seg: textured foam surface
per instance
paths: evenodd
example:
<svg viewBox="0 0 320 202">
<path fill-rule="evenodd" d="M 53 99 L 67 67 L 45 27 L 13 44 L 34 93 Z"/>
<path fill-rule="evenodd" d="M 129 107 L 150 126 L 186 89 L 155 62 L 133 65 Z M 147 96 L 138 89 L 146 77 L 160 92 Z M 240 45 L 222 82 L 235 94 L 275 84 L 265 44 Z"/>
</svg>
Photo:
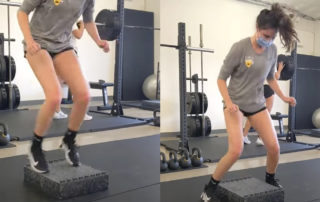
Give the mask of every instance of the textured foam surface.
<svg viewBox="0 0 320 202">
<path fill-rule="evenodd" d="M 29 184 L 31 184 L 39 188 L 44 192 L 49 195 L 59 199 L 64 199 L 84 195 L 106 190 L 108 189 L 108 182 L 109 178 L 107 172 L 98 170 L 85 165 L 81 165 L 78 167 L 73 167 L 68 164 L 65 160 L 58 160 L 49 162 L 49 168 L 50 172 L 45 174 L 40 174 L 36 172 L 31 169 L 30 165 L 24 166 L 24 181 Z"/>
<path fill-rule="evenodd" d="M 249 177 L 242 178 L 221 182 L 218 188 L 217 192 L 221 201 L 226 202 L 235 202 L 233 201 L 240 202 L 284 202 L 284 190 L 274 186 L 268 184 L 262 181 L 255 178 Z"/>
</svg>

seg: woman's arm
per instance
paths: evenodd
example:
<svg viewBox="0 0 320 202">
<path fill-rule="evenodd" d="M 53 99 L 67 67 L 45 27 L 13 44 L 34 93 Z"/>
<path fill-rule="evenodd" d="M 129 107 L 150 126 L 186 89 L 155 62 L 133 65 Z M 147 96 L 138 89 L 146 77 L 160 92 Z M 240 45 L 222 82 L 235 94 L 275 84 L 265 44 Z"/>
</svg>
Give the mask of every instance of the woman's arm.
<svg viewBox="0 0 320 202">
<path fill-rule="evenodd" d="M 267 80 L 267 81 L 271 88 L 280 98 L 281 99 L 285 102 L 291 104 L 289 105 L 294 106 L 296 105 L 296 101 L 294 97 L 289 97 L 285 96 L 280 88 L 278 83 L 276 79 L 271 79 Z"/>
<path fill-rule="evenodd" d="M 226 81 L 222 79 L 218 79 L 217 83 L 218 85 L 219 90 L 221 95 L 222 96 L 225 103 L 225 105 L 228 111 L 233 112 L 239 111 L 237 110 L 239 109 L 237 105 L 233 104 L 233 103 L 229 95 L 226 83 Z"/>
<path fill-rule="evenodd" d="M 73 30 L 72 33 L 75 38 L 80 39 L 82 38 L 84 31 L 84 25 L 83 21 L 79 21 L 77 24 L 78 27 L 79 25 L 78 29 Z"/>
<path fill-rule="evenodd" d="M 99 35 L 98 32 L 96 25 L 94 22 L 87 22 L 89 23 L 85 23 L 84 26 L 90 36 L 96 44 L 106 52 L 109 52 L 109 45 L 107 41 L 103 40 L 101 40 Z"/>
<path fill-rule="evenodd" d="M 281 75 L 281 73 L 283 69 L 285 66 L 285 65 L 282 61 L 278 63 L 278 68 L 276 73 L 275 74 L 275 79 L 279 80 Z"/>
<path fill-rule="evenodd" d="M 32 55 L 39 51 L 41 48 L 39 44 L 35 42 L 33 38 L 30 30 L 29 23 L 28 15 L 24 12 L 20 10 L 19 10 L 17 14 L 17 17 L 20 28 L 23 34 L 24 38 L 27 48 L 27 52 Z"/>
</svg>

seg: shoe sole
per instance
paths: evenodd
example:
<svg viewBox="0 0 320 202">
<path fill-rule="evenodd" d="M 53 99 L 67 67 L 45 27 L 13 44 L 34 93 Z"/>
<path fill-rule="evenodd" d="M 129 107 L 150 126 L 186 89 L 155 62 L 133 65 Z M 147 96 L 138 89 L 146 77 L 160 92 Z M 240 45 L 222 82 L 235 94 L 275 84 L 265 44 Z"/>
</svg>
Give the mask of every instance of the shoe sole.
<svg viewBox="0 0 320 202">
<path fill-rule="evenodd" d="M 34 171 L 41 174 L 46 173 L 50 172 L 49 171 L 49 170 L 46 171 L 40 170 L 35 167 L 34 168 L 34 164 L 35 162 L 32 154 L 30 150 L 28 153 L 28 157 L 30 164 L 30 166 L 32 169 Z"/>
<path fill-rule="evenodd" d="M 210 197 L 209 199 L 205 193 L 202 193 L 200 197 L 201 201 L 204 202 L 208 202 L 212 199 Z"/>
<path fill-rule="evenodd" d="M 67 117 L 53 117 L 54 120 L 65 119 L 69 117 Z"/>
<path fill-rule="evenodd" d="M 74 163 L 72 163 L 71 159 L 70 159 L 68 154 L 70 151 L 67 146 L 63 141 L 61 145 L 62 148 L 65 152 L 65 156 L 66 160 L 71 166 L 76 167 L 80 166 L 81 165 L 80 161 L 78 165 L 74 165 Z"/>
</svg>

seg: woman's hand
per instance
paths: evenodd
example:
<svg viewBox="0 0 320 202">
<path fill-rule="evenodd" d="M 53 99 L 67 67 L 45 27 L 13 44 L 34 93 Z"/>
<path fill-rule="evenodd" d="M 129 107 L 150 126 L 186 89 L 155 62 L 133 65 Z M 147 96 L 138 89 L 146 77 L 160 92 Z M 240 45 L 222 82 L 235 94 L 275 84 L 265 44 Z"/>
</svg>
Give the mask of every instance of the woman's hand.
<svg viewBox="0 0 320 202">
<path fill-rule="evenodd" d="M 41 51 L 41 47 L 40 44 L 39 44 L 33 40 L 29 40 L 31 41 L 27 41 L 26 44 L 26 50 L 28 54 L 32 55 L 36 54 L 40 49 Z"/>
<path fill-rule="evenodd" d="M 108 51 L 109 53 L 110 48 L 109 50 L 109 45 L 107 41 L 105 40 L 99 40 L 97 43 L 98 46 L 103 49 L 103 51 L 107 53 Z"/>
<path fill-rule="evenodd" d="M 235 112 L 237 112 L 239 109 L 238 105 L 235 104 L 231 102 L 227 102 L 225 103 L 226 107 L 226 110 L 232 113 Z"/>
<path fill-rule="evenodd" d="M 293 97 L 284 97 L 282 100 L 287 103 L 290 104 L 291 108 L 292 107 L 296 106 L 296 99 Z"/>
</svg>

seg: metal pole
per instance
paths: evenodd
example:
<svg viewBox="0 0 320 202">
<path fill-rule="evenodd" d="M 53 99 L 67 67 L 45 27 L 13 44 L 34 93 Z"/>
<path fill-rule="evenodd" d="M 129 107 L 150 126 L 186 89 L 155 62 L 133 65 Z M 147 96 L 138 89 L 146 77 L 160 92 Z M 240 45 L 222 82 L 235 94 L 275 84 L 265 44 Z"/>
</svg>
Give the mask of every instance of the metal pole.
<svg viewBox="0 0 320 202">
<path fill-rule="evenodd" d="M 153 30 L 160 31 L 160 28 L 153 27 L 143 26 L 126 25 L 125 25 L 124 26 L 125 28 L 138 29 Z M 102 23 L 96 22 L 94 23 L 98 26 L 106 26 L 106 23 Z"/>
<path fill-rule="evenodd" d="M 212 49 L 203 48 L 191 47 L 187 47 L 187 50 L 195 51 L 206 52 L 210 53 L 214 53 L 214 50 Z"/>
<path fill-rule="evenodd" d="M 160 77 L 160 64 L 158 61 L 157 70 L 157 77 L 156 92 L 156 100 L 160 99 L 160 88 L 159 83 L 160 85 L 159 81 Z"/>
<path fill-rule="evenodd" d="M 127 25 L 123 25 L 127 28 L 137 29 L 141 29 L 154 30 L 160 31 L 160 28 L 151 27 L 143 26 L 139 26 Z"/>
<path fill-rule="evenodd" d="M 191 94 L 192 90 L 192 82 L 191 78 L 192 74 L 192 70 L 191 57 L 192 51 L 189 50 L 188 52 L 189 56 L 189 73 L 190 83 L 190 87 L 189 91 Z M 191 46 L 191 36 L 189 36 L 188 39 L 188 46 Z"/>
<path fill-rule="evenodd" d="M 12 82 L 11 84 L 12 77 L 11 70 L 12 72 L 11 63 L 12 63 L 11 58 L 11 38 L 10 21 L 10 5 L 8 5 L 7 8 L 7 14 L 8 32 L 8 49 L 9 65 L 9 109 L 12 110 L 13 108 L 13 104 L 12 99 L 13 101 L 12 94 Z M 6 0 L 9 2 L 10 4 L 10 0 Z"/>
<path fill-rule="evenodd" d="M 181 140 L 179 144 L 179 151 L 183 150 L 184 148 L 188 150 L 189 151 L 188 139 L 187 134 L 187 124 L 186 103 L 186 98 L 185 100 L 186 94 L 186 49 L 185 28 L 185 23 L 179 23 L 178 26 L 178 36 L 179 56 L 179 73 L 180 101 L 180 130 Z"/>
<path fill-rule="evenodd" d="M 290 81 L 290 96 L 295 97 L 296 95 L 296 81 L 298 65 L 297 60 L 297 42 L 295 42 L 295 47 L 291 54 L 291 57 L 292 55 L 294 61 L 294 65 L 296 69 L 291 80 Z M 295 131 L 294 133 L 295 127 L 295 120 L 296 108 L 289 105 L 289 115 L 288 124 L 289 132 L 291 132 L 291 137 L 288 138 L 293 138 L 289 141 L 295 141 Z"/>
<path fill-rule="evenodd" d="M 204 106 L 204 85 L 203 68 L 203 53 L 201 50 L 201 77 L 202 81 L 201 79 L 202 96 L 202 135 L 204 138 L 205 134 L 205 123 Z M 203 48 L 204 47 L 203 40 L 203 26 L 204 25 L 200 24 L 200 48 Z"/>
<path fill-rule="evenodd" d="M 214 50 L 212 49 L 204 48 L 192 47 L 188 46 L 187 45 L 186 50 L 191 51 L 196 51 L 203 52 L 214 53 Z M 175 45 L 165 44 L 160 44 L 160 46 L 165 47 L 179 49 L 179 46 Z"/>
<path fill-rule="evenodd" d="M 116 58 L 115 73 L 114 80 L 115 78 L 114 91 L 114 102 L 112 107 L 111 114 L 119 116 L 119 115 L 123 115 L 123 112 L 121 104 L 122 94 L 122 80 L 123 60 L 123 44 L 124 16 L 124 0 L 118 0 L 117 4 L 117 9 L 119 13 L 121 25 L 121 31 L 118 38 L 116 42 Z"/>
</svg>

